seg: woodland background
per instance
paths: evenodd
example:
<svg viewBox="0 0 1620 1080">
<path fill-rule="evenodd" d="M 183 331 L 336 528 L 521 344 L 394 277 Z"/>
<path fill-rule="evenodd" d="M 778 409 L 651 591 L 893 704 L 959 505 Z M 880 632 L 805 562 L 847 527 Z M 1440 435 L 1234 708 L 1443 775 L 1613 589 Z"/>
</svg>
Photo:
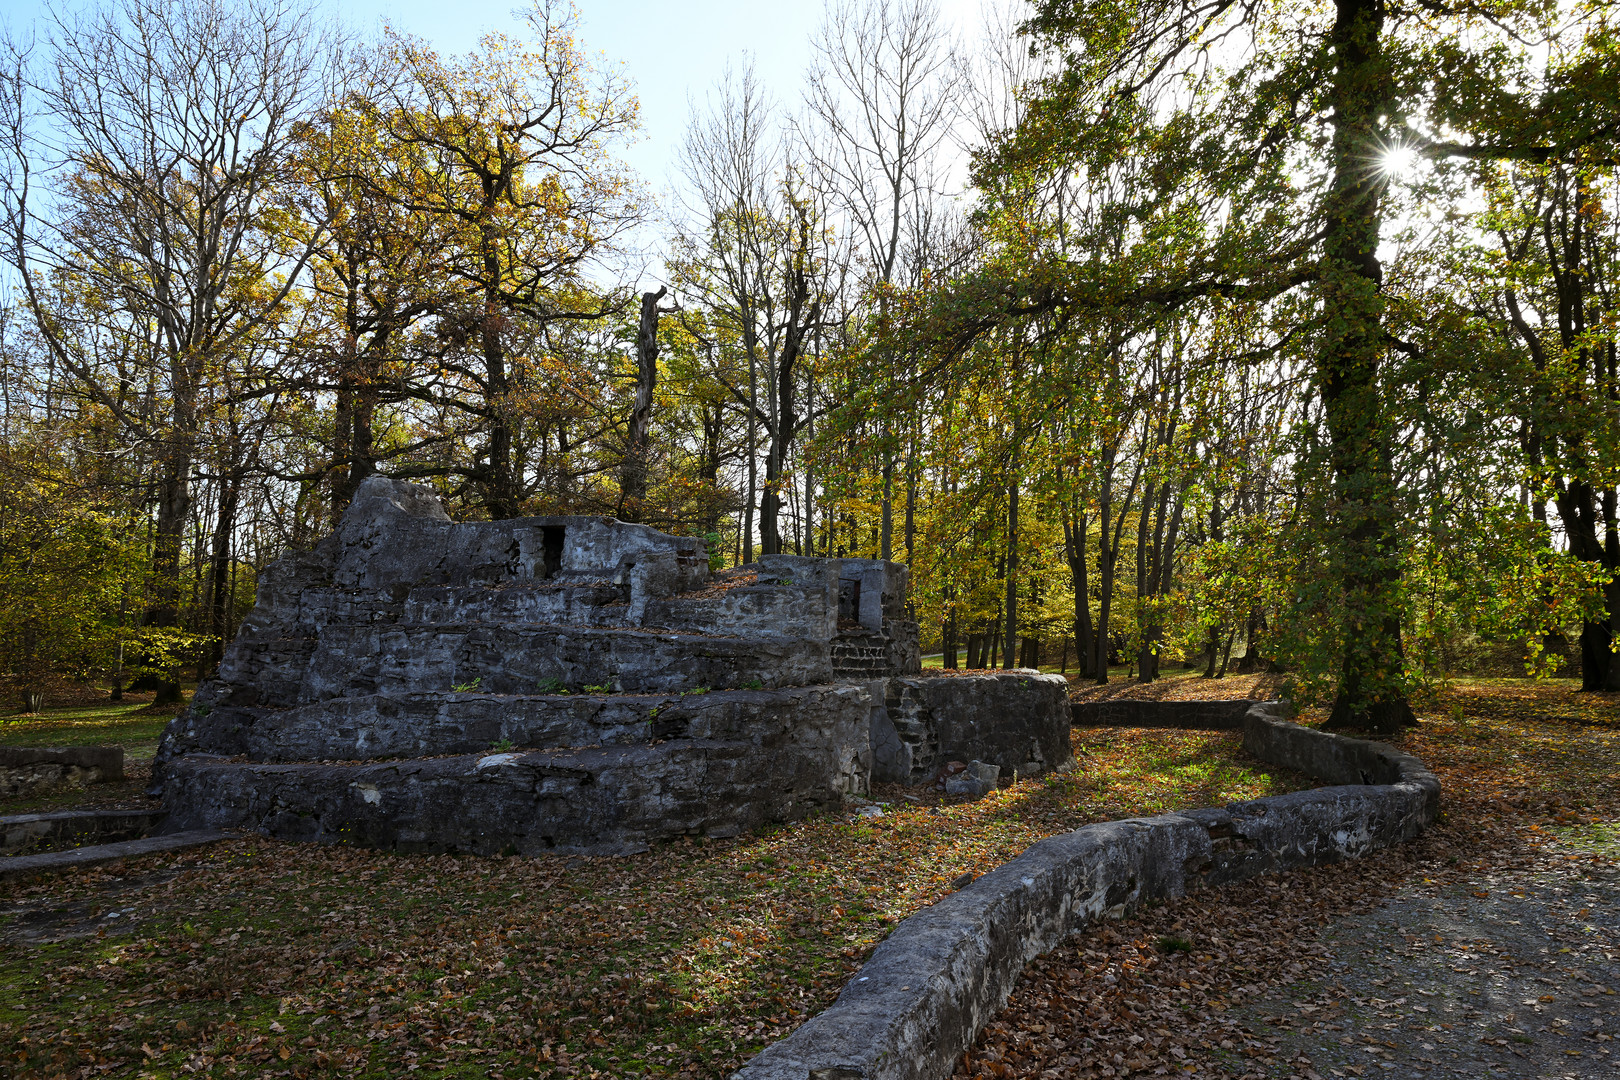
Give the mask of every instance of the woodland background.
<svg viewBox="0 0 1620 1080">
<path fill-rule="evenodd" d="M 1085 678 L 1156 678 L 1166 665 L 1288 672 L 1297 699 L 1334 699 L 1349 721 L 1398 725 L 1406 698 L 1459 671 L 1579 675 L 1588 689 L 1620 689 L 1613 639 L 1620 612 L 1620 374 L 1616 285 L 1620 66 L 1611 4 L 1049 0 L 990 13 L 981 36 L 955 40 L 928 0 L 832 0 L 799 101 L 772 102 L 746 63 L 719 75 L 685 132 L 681 193 L 659 205 L 618 155 L 639 124 L 628 73 L 592 57 L 566 4 L 539 0 L 521 37 L 491 35 L 469 56 L 446 56 L 401 32 L 368 41 L 287 0 L 111 0 L 60 14 L 8 46 L 0 85 L 5 283 L 0 313 L 0 672 L 29 708 L 83 685 L 157 688 L 161 701 L 210 671 L 252 604 L 257 570 L 330 530 L 361 479 L 377 471 L 434 485 L 457 519 L 602 513 L 708 539 L 716 567 L 774 552 L 895 558 L 911 564 L 915 618 L 945 666 L 1053 664 Z"/>
</svg>

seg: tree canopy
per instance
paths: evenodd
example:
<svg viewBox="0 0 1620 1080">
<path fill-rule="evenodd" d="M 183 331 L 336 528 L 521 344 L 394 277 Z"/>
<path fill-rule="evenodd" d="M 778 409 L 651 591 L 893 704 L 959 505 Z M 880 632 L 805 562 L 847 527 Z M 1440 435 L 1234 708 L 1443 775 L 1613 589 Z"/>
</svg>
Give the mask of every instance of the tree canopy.
<svg viewBox="0 0 1620 1080">
<path fill-rule="evenodd" d="M 745 63 L 696 100 L 679 154 L 680 190 L 661 208 L 620 156 L 641 123 L 630 72 L 592 56 L 566 3 L 543 0 L 463 57 L 394 31 L 367 43 L 287 0 L 104 0 L 12 44 L 0 92 L 7 289 L 0 315 L 0 602 L 6 679 L 31 695 L 70 681 L 144 681 L 174 695 L 182 673 L 205 674 L 251 604 L 256 570 L 329 530 L 361 479 L 376 470 L 433 483 L 460 517 L 603 512 L 707 538 L 717 566 L 777 553 L 906 559 L 923 641 L 945 666 L 1054 665 L 1089 679 L 1156 678 L 1169 666 L 1287 672 L 1297 699 L 1331 702 L 1333 723 L 1388 731 L 1412 719 L 1411 699 L 1458 670 L 1578 673 L 1587 689 L 1620 689 L 1620 436 L 1615 278 L 1620 72 L 1612 4 L 1051 0 L 1003 7 L 978 36 L 954 34 L 932 0 L 837 0 L 827 7 L 800 102 L 773 101 Z"/>
</svg>

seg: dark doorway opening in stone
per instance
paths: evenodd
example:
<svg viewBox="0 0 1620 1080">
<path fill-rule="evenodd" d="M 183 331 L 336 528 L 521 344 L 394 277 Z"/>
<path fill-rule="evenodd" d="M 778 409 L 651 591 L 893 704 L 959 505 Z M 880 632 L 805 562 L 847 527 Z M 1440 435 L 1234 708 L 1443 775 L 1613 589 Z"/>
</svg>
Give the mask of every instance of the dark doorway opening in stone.
<svg viewBox="0 0 1620 1080">
<path fill-rule="evenodd" d="M 839 602 L 838 619 L 840 623 L 858 622 L 860 614 L 861 579 L 844 579 L 839 582 Z"/>
<path fill-rule="evenodd" d="M 541 526 L 543 571 L 541 576 L 545 579 L 553 578 L 562 568 L 565 534 L 565 526 Z"/>
</svg>

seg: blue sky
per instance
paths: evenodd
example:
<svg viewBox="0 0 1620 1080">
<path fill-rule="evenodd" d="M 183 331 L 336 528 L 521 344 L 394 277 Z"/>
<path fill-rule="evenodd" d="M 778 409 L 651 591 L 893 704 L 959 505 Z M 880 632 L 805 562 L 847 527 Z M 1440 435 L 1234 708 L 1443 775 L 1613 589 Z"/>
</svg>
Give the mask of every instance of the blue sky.
<svg viewBox="0 0 1620 1080">
<path fill-rule="evenodd" d="M 797 101 L 799 78 L 810 56 L 809 40 L 820 21 L 822 6 L 817 0 L 778 4 L 723 0 L 688 3 L 650 3 L 637 0 L 581 0 L 584 45 L 610 62 L 620 62 L 637 87 L 642 106 L 643 138 L 626 155 L 655 189 L 662 189 L 689 113 L 689 95 L 700 99 L 728 62 L 736 63 L 749 51 L 778 98 Z M 446 52 L 465 52 L 487 30 L 516 30 L 520 24 L 510 15 L 517 5 L 506 0 L 328 0 L 347 24 L 360 30 L 377 28 L 385 18 L 398 28 L 427 39 Z"/>
<path fill-rule="evenodd" d="M 689 0 L 685 3 L 653 3 L 642 0 L 577 0 L 583 16 L 583 44 L 609 61 L 622 62 L 637 88 L 642 105 L 643 137 L 626 155 L 654 190 L 663 190 L 689 111 L 689 98 L 701 98 L 728 62 L 738 64 L 746 52 L 752 54 L 758 71 L 781 103 L 794 106 L 799 100 L 801 75 L 810 57 L 810 39 L 822 19 L 823 0 L 776 3 L 741 0 Z M 428 40 L 445 52 L 465 52 L 487 30 L 518 30 L 513 0 L 314 0 L 355 30 L 376 31 L 385 19 L 398 28 Z M 0 0 L 0 20 L 16 31 L 25 31 L 47 7 L 43 0 Z M 978 0 L 940 0 L 948 16 L 961 25 L 977 22 Z"/>
</svg>

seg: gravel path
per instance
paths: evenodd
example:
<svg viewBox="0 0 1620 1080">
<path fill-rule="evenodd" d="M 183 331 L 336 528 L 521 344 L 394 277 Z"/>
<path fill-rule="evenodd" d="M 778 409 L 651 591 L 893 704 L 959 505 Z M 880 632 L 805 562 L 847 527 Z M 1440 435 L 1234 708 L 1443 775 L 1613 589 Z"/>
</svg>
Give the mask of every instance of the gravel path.
<svg viewBox="0 0 1620 1080">
<path fill-rule="evenodd" d="M 1620 1077 L 1620 950 L 1620 869 L 1585 858 L 1560 845 L 1510 868 L 1485 873 L 1464 884 L 1402 886 L 1374 910 L 1333 921 L 1318 937 L 1327 950 L 1330 978 L 1296 983 L 1237 1012 L 1237 1019 L 1281 1034 L 1276 1055 L 1285 1061 L 1308 1058 L 1317 1074 L 1411 1076 Z"/>
<path fill-rule="evenodd" d="M 1278 875 L 1211 891 L 1081 935 L 1030 966 L 1013 997 L 958 1066 L 958 1077 L 1102 1078 L 1140 1076 L 1280 1078 L 1389 1077 L 1620 1078 L 1620 908 L 1620 869 L 1605 847 L 1573 846 L 1516 823 L 1438 829 L 1416 842 L 1357 862 Z"/>
</svg>

